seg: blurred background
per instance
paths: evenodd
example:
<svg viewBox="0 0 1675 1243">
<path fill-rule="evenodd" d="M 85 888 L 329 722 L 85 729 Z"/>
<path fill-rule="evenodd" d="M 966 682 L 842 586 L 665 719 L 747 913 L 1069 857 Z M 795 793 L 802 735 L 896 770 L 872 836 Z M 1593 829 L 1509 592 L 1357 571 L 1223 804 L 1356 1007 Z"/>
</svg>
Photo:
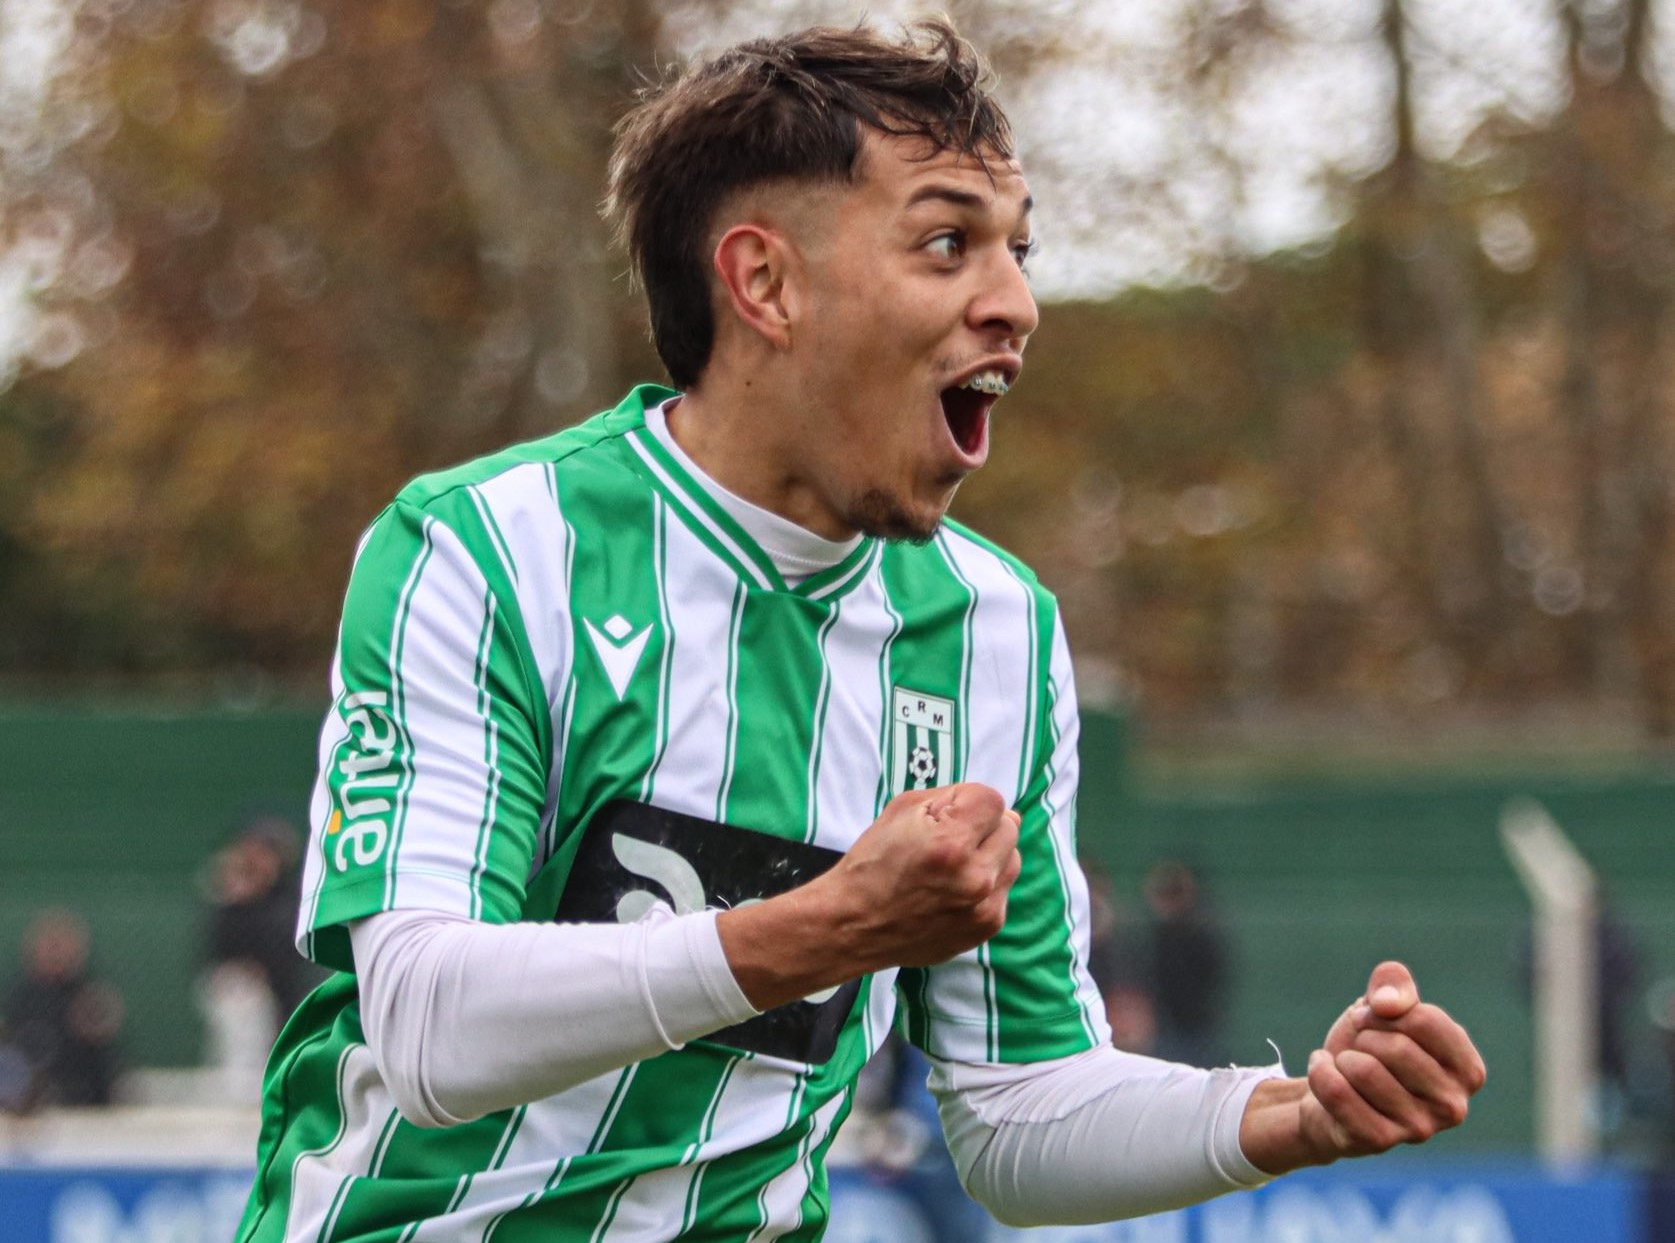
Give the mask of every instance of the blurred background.
<svg viewBox="0 0 1675 1243">
<path fill-rule="evenodd" d="M 1025 377 L 998 413 L 993 461 L 961 491 L 955 514 L 1030 561 L 1062 600 L 1088 712 L 1080 836 L 1102 897 L 1100 975 L 1120 1042 L 1190 1060 L 1266 1062 L 1274 1039 L 1294 1070 L 1379 957 L 1401 956 L 1480 1039 L 1492 1077 L 1469 1126 L 1427 1150 L 1427 1170 L 1541 1169 L 1536 987 L 1551 970 L 1500 826 L 1533 798 L 1595 873 L 1583 892 L 1596 1016 L 1583 1128 L 1609 1187 L 1675 1162 L 1675 134 L 1675 5 L 1659 0 L 970 0 L 942 5 L 996 64 L 1038 206 L 1032 281 L 1045 313 Z M 660 372 L 635 295 L 597 214 L 612 126 L 644 83 L 693 54 L 815 21 L 906 20 L 923 6 L 755 0 L 0 0 L 0 984 L 7 1006 L 0 1056 L 0 1208 L 72 1194 L 76 1240 L 129 1238 L 153 1189 L 121 1181 L 55 1184 L 41 1170 L 175 1152 L 185 1165 L 249 1165 L 253 1088 L 273 1026 L 312 979 L 284 951 L 328 658 L 356 535 L 411 475 L 580 420 Z M 1431 1227 L 1423 1239 L 1675 1238 L 1658 1196 L 1621 1191 L 1643 1207 L 1549 1236 L 1517 1214 Z M 903 1170 L 920 1158 L 885 1086 L 861 1162 Z M 238 1174 L 182 1192 L 207 1241 L 243 1197 Z M 1396 1183 L 1362 1193 L 1376 1226 L 1404 1212 Z M 1339 1204 L 1295 1240 L 1362 1221 Z M 1282 1237 L 1256 1217 L 1225 1238 Z M 1534 1184 L 1495 1203 L 1546 1205 Z"/>
</svg>

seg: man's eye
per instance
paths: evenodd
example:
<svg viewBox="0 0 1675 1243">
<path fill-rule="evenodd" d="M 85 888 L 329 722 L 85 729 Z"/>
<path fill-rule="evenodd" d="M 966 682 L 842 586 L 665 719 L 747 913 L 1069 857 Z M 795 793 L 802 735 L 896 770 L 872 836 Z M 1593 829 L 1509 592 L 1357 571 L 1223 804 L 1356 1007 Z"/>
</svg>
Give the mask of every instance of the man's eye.
<svg viewBox="0 0 1675 1243">
<path fill-rule="evenodd" d="M 926 244 L 932 254 L 940 259 L 951 261 L 961 257 L 965 249 L 964 235 L 955 231 L 936 236 Z"/>
</svg>

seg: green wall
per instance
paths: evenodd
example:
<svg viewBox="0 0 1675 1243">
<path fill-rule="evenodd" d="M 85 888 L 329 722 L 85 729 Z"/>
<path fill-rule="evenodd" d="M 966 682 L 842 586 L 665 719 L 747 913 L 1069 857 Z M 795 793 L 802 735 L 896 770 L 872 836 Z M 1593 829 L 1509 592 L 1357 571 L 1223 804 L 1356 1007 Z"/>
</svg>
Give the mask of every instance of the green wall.
<svg viewBox="0 0 1675 1243">
<path fill-rule="evenodd" d="M 64 904 L 81 912 L 92 929 L 94 966 L 121 989 L 126 1005 L 125 1060 L 128 1065 L 185 1065 L 197 1061 L 203 1032 L 191 987 L 202 960 L 203 903 L 198 890 L 204 861 L 252 814 L 279 813 L 304 828 L 320 709 L 260 712 L 15 710 L 0 713 L 0 978 L 10 985 L 25 923 L 41 907 Z"/>
<path fill-rule="evenodd" d="M 1369 969 L 1381 958 L 1400 958 L 1413 968 L 1425 997 L 1443 1004 L 1466 1024 L 1483 1052 L 1491 1074 L 1468 1127 L 1443 1139 L 1447 1147 L 1503 1150 L 1528 1147 L 1533 1131 L 1529 1012 L 1513 949 L 1528 916 L 1528 902 L 1501 850 L 1497 825 L 1508 799 L 1534 796 L 1548 808 L 1603 877 L 1613 906 L 1644 952 L 1638 998 L 1654 979 L 1675 974 L 1675 894 L 1675 777 L 1655 769 L 1633 775 L 1572 777 L 1551 768 L 1472 777 L 1429 776 L 1145 781 L 1143 769 L 1123 800 L 1099 800 L 1097 772 L 1083 790 L 1082 849 L 1110 869 L 1121 893 L 1138 899 L 1140 877 L 1157 858 L 1183 855 L 1199 867 L 1235 945 L 1239 968 L 1228 1037 L 1238 1061 L 1266 1060 L 1269 1037 L 1296 1073 L 1338 1011 L 1362 990 Z M 1654 1032 L 1638 999 L 1628 1018 L 1635 1054 L 1654 1075 L 1660 1067 Z"/>
<path fill-rule="evenodd" d="M 1110 715 L 1088 714 L 1084 729 L 1080 829 L 1084 851 L 1107 866 L 1124 897 L 1137 904 L 1139 877 L 1155 858 L 1184 853 L 1200 866 L 1236 944 L 1239 968 L 1229 1042 L 1240 1061 L 1264 1061 L 1272 1037 L 1295 1070 L 1380 957 L 1401 957 L 1413 965 L 1428 996 L 1444 1003 L 1468 1024 L 1485 1052 L 1492 1075 L 1470 1126 L 1444 1143 L 1482 1149 L 1523 1148 L 1531 1138 L 1529 1020 L 1510 957 L 1526 904 L 1497 842 L 1498 815 L 1509 797 L 1541 798 L 1606 877 L 1616 904 L 1647 951 L 1646 980 L 1675 973 L 1674 776 L 1659 771 L 1572 777 L 1554 768 L 1456 777 L 1164 777 L 1129 761 L 1129 723 Z M 41 906 L 63 903 L 81 909 L 93 927 L 96 965 L 126 994 L 128 1064 L 181 1065 L 196 1061 L 202 1034 L 191 986 L 201 960 L 200 870 L 208 856 L 251 813 L 278 812 L 302 823 L 312 776 L 319 707 L 251 712 L 0 710 L 0 978 L 9 979 L 23 924 Z M 1638 1009 L 1634 1016 L 1643 1054 L 1652 1036 Z"/>
</svg>

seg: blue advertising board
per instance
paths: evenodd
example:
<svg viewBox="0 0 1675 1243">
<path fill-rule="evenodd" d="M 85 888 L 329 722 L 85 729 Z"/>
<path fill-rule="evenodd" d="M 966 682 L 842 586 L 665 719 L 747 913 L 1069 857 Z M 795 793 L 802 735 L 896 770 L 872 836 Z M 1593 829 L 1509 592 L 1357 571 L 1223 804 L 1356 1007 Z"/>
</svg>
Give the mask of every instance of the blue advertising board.
<svg viewBox="0 0 1675 1243">
<path fill-rule="evenodd" d="M 1354 1164 L 1295 1175 L 1256 1192 L 1227 1197 L 1187 1210 L 1127 1222 L 1021 1231 L 995 1226 L 988 1243 L 1658 1243 L 1645 1222 L 1646 1189 L 1631 1175 L 1603 1171 L 1571 1179 L 1556 1178 L 1532 1166 L 1434 1166 L 1404 1162 L 1387 1170 Z M 217 1171 L 0 1168 L 0 1238 L 7 1243 L 227 1243 L 236 1227 L 250 1181 L 248 1171 Z M 848 1169 L 832 1171 L 833 1212 L 826 1243 L 940 1243 L 938 1214 L 927 1212 L 905 1186 Z"/>
<path fill-rule="evenodd" d="M 1347 1164 L 1331 1169 L 1299 1173 L 1254 1192 L 1227 1196 L 1190 1209 L 1123 1222 L 1023 1230 L 994 1226 L 988 1243 L 1662 1243 L 1645 1229 L 1643 1185 L 1628 1173 L 1601 1171 L 1574 1178 L 1558 1178 L 1532 1165 L 1438 1165 L 1405 1162 L 1380 1165 Z M 918 1215 L 909 1231 L 892 1233 L 877 1214 L 886 1211 L 917 1213 L 905 1195 L 885 1201 L 889 1187 L 870 1186 L 862 1173 L 836 1172 L 833 1179 L 833 1224 L 827 1243 L 886 1243 L 903 1238 L 941 1243 L 932 1215 Z"/>
</svg>

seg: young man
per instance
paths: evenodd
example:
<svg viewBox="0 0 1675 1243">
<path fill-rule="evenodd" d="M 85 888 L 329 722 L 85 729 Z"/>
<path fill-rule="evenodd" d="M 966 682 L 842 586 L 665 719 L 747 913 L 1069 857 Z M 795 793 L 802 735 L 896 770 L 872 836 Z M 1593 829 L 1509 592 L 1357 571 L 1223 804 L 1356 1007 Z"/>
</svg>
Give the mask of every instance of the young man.
<svg viewBox="0 0 1675 1243">
<path fill-rule="evenodd" d="M 1078 716 L 1055 603 L 1023 566 L 942 517 L 960 481 L 987 457 L 991 408 L 1017 376 L 1038 315 L 1020 268 L 1030 248 L 1030 197 L 978 60 L 947 26 L 928 23 L 897 42 L 872 32 L 819 30 L 743 46 L 687 73 L 625 120 L 612 166 L 612 207 L 649 300 L 655 340 L 676 389 L 642 388 L 583 426 L 411 484 L 374 523 L 356 554 L 321 750 L 299 945 L 338 973 L 303 1004 L 277 1044 L 268 1078 L 258 1175 L 242 1241 L 816 1239 L 828 1211 L 822 1165 L 860 1067 L 895 1021 L 931 1058 L 947 1136 L 971 1191 L 1010 1222 L 1078 1221 L 1154 1211 L 1260 1182 L 1287 1169 L 1421 1139 L 1462 1119 L 1483 1067 L 1462 1028 L 1419 998 L 1406 969 L 1385 963 L 1295 1081 L 1275 1070 L 1198 1070 L 1116 1052 L 1086 972 L 1086 889 L 1072 859 Z"/>
</svg>

